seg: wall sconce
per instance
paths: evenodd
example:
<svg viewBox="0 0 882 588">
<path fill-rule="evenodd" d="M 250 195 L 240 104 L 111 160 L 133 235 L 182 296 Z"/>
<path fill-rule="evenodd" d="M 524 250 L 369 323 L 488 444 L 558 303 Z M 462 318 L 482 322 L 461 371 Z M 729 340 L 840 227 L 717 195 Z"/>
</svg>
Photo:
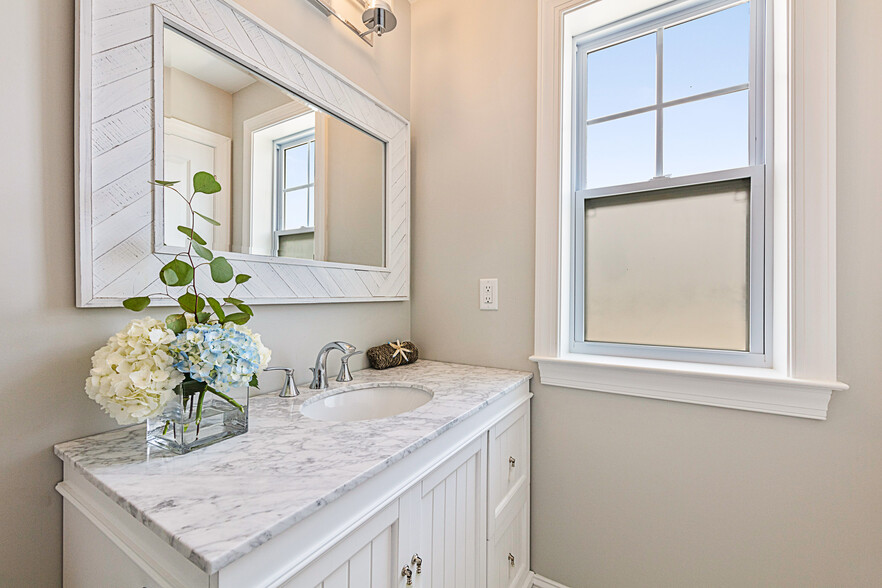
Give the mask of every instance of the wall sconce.
<svg viewBox="0 0 882 588">
<path fill-rule="evenodd" d="M 373 46 L 372 38 L 367 37 L 375 33 L 379 37 L 395 28 L 397 24 L 397 20 L 391 9 L 390 4 L 384 0 L 353 0 L 363 8 L 362 21 L 367 28 L 365 31 L 361 31 L 353 24 L 338 13 L 324 0 L 306 0 L 326 16 L 335 18 L 369 45 Z"/>
</svg>

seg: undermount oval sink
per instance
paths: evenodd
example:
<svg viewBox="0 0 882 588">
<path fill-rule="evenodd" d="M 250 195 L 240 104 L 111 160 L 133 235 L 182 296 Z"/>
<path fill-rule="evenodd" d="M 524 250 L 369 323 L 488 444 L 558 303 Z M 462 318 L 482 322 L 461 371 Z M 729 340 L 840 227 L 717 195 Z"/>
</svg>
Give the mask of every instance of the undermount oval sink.
<svg viewBox="0 0 882 588">
<path fill-rule="evenodd" d="M 388 384 L 364 384 L 341 389 L 309 399 L 301 407 L 301 413 L 310 418 L 327 421 L 355 421 L 385 418 L 409 412 L 429 402 L 434 394 L 428 389 L 410 384 L 390 383 Z"/>
</svg>

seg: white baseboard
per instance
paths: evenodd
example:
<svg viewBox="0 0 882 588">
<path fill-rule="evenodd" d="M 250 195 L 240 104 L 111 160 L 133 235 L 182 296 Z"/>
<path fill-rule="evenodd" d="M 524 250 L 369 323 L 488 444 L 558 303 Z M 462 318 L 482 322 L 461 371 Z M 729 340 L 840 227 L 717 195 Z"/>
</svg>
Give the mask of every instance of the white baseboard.
<svg viewBox="0 0 882 588">
<path fill-rule="evenodd" d="M 561 584 L 534 573 L 533 578 L 533 588 L 569 588 Z"/>
</svg>

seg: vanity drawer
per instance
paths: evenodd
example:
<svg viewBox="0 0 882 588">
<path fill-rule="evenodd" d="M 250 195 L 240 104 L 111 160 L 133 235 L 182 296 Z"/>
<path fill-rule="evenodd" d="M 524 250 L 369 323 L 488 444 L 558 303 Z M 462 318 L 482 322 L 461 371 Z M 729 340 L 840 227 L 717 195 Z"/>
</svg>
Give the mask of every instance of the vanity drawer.
<svg viewBox="0 0 882 588">
<path fill-rule="evenodd" d="M 530 409 L 529 402 L 526 402 L 494 426 L 490 431 L 489 448 L 489 511 L 492 517 L 491 526 L 504 514 L 505 510 L 514 500 L 519 490 L 523 487 L 529 485 L 530 467 L 529 459 Z"/>
<path fill-rule="evenodd" d="M 529 569 L 529 549 L 528 545 L 529 529 L 529 518 L 528 501 L 520 500 L 512 505 L 517 507 L 514 516 L 508 516 L 502 521 L 505 525 L 500 527 L 491 544 L 488 566 L 488 582 L 489 588 L 520 588 L 524 585 Z"/>
</svg>

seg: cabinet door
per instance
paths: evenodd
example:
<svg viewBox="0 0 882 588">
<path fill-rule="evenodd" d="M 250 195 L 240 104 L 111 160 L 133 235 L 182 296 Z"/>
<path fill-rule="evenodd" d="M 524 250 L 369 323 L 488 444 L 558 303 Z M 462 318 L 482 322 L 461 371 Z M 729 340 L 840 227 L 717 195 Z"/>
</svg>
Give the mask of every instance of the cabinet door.
<svg viewBox="0 0 882 588">
<path fill-rule="evenodd" d="M 402 559 L 399 549 L 402 535 L 400 501 L 396 500 L 351 533 L 286 583 L 284 588 L 389 588 L 398 586 L 401 568 L 399 564 Z"/>
<path fill-rule="evenodd" d="M 475 588 L 484 585 L 486 558 L 486 493 L 485 488 L 486 454 L 485 450 L 486 436 L 481 436 L 455 455 L 422 481 L 420 485 L 420 527 L 418 555 L 422 558 L 422 572 L 414 575 L 416 588 Z"/>
</svg>

